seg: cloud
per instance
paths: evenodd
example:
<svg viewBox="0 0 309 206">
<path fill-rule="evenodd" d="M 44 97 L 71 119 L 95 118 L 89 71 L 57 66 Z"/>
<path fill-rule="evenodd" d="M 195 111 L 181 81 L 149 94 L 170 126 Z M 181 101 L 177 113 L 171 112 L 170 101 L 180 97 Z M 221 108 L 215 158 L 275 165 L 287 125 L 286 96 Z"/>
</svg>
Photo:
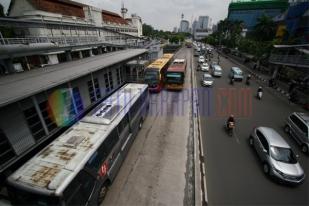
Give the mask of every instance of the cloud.
<svg viewBox="0 0 309 206">
<path fill-rule="evenodd" d="M 176 25 L 178 28 L 181 18 L 181 14 L 183 13 L 186 19 L 190 21 L 190 22 L 197 18 L 201 15 L 205 16 L 206 15 L 210 16 L 215 24 L 218 21 L 227 17 L 228 9 L 228 5 L 231 0 L 74 0 L 76 1 L 92 5 L 99 8 L 116 12 L 116 13 L 120 13 L 121 4 L 124 2 L 126 8 L 128 8 L 129 14 L 136 13 L 142 17 L 143 22 L 152 25 L 155 29 L 172 30 Z"/>
</svg>

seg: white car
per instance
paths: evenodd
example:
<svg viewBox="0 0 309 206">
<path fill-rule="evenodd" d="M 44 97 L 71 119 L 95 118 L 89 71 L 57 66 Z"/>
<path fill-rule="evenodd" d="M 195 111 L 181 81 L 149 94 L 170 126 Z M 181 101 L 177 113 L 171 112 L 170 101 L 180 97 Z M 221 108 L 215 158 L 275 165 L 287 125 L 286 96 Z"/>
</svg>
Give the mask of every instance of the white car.
<svg viewBox="0 0 309 206">
<path fill-rule="evenodd" d="M 213 77 L 208 73 L 204 73 L 202 78 L 201 81 L 201 85 L 203 86 L 207 86 L 209 87 L 213 85 L 214 81 Z"/>
<path fill-rule="evenodd" d="M 212 75 L 215 77 L 221 77 L 222 75 L 222 68 L 218 65 L 214 65 L 212 69 Z"/>
<path fill-rule="evenodd" d="M 203 71 L 208 72 L 209 70 L 209 65 L 206 63 L 202 63 L 201 66 L 201 71 Z"/>
<path fill-rule="evenodd" d="M 204 56 L 200 56 L 198 60 L 198 63 L 204 63 L 205 61 L 205 60 Z"/>
</svg>

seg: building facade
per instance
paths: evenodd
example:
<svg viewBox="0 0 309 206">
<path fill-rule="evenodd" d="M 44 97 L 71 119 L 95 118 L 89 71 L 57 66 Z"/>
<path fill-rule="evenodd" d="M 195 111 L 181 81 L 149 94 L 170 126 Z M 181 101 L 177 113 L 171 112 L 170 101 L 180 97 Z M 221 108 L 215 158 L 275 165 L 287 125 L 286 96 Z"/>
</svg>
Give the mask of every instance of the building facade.
<svg viewBox="0 0 309 206">
<path fill-rule="evenodd" d="M 198 21 L 198 29 L 211 29 L 212 27 L 212 19 L 208 16 L 199 16 Z"/>
<path fill-rule="evenodd" d="M 185 20 L 181 20 L 179 30 L 179 32 L 183 32 L 186 33 L 190 32 L 189 27 L 189 21 Z"/>
<path fill-rule="evenodd" d="M 273 17 L 277 16 L 283 12 L 287 9 L 289 4 L 288 0 L 234 0 L 229 4 L 228 15 L 228 20 L 235 21 L 235 20 L 243 22 L 245 27 L 248 31 L 252 31 L 257 23 L 258 18 L 262 16 L 262 15 L 266 15 L 273 18 Z"/>
</svg>

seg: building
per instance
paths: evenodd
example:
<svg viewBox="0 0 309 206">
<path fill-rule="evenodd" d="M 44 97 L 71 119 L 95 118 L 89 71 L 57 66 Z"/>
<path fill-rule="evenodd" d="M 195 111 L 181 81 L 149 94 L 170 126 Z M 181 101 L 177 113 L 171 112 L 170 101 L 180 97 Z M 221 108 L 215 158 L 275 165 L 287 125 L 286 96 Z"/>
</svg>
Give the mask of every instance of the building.
<svg viewBox="0 0 309 206">
<path fill-rule="evenodd" d="M 185 20 L 181 20 L 179 30 L 179 32 L 183 32 L 186 33 L 190 32 L 189 25 L 189 21 Z"/>
<path fill-rule="evenodd" d="M 144 47 L 144 39 L 138 37 L 137 33 L 138 29 L 119 15 L 82 4 L 66 0 L 14 0 L 9 10 L 10 18 L 0 18 L 0 28 L 14 28 L 14 37 L 4 33 L 0 40 L 0 161 L 0 191 L 3 185 L 4 180 L 12 171 L 54 139 L 67 128 L 100 102 L 126 82 L 126 64 L 131 61 L 148 59 L 148 50 L 139 47 Z"/>
<path fill-rule="evenodd" d="M 136 14 L 132 14 L 131 17 L 132 18 L 128 18 L 126 19 L 129 23 L 130 24 L 137 28 L 137 36 L 139 37 L 143 36 L 143 30 L 142 23 L 143 25 L 141 17 Z"/>
<path fill-rule="evenodd" d="M 208 29 L 196 29 L 194 33 L 194 40 L 201 40 L 208 36 L 208 35 L 212 34 L 212 30 Z"/>
<path fill-rule="evenodd" d="M 273 17 L 277 16 L 283 12 L 287 9 L 289 4 L 288 0 L 231 0 L 233 1 L 229 4 L 228 15 L 228 20 L 235 21 L 235 20 L 243 22 L 245 27 L 248 31 L 252 31 L 257 23 L 258 18 L 262 16 L 262 15 L 266 15 L 273 18 Z"/>
<path fill-rule="evenodd" d="M 212 27 L 212 19 L 208 16 L 199 16 L 198 21 L 198 29 L 211 29 Z"/>
</svg>

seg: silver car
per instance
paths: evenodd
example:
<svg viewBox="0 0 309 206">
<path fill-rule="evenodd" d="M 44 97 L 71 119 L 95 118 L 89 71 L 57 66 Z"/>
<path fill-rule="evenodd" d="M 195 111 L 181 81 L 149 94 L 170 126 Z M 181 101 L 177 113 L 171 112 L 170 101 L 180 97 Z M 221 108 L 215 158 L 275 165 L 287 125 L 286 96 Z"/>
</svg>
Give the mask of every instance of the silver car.
<svg viewBox="0 0 309 206">
<path fill-rule="evenodd" d="M 213 85 L 214 81 L 213 77 L 208 73 L 204 73 L 202 78 L 201 81 L 202 86 L 207 86 L 211 87 Z"/>
<path fill-rule="evenodd" d="M 309 115 L 304 113 L 300 113 L 294 112 L 287 118 L 285 128 L 285 132 L 291 135 L 297 142 L 301 147 L 302 152 L 307 153 L 309 153 Z"/>
<path fill-rule="evenodd" d="M 249 143 L 256 151 L 263 164 L 263 169 L 264 173 L 276 178 L 284 182 L 293 184 L 297 184 L 301 183 L 305 179 L 305 175 L 303 170 L 298 162 L 297 158 L 291 148 L 287 143 L 274 129 L 266 127 L 256 127 L 252 132 L 249 138 Z"/>
</svg>

